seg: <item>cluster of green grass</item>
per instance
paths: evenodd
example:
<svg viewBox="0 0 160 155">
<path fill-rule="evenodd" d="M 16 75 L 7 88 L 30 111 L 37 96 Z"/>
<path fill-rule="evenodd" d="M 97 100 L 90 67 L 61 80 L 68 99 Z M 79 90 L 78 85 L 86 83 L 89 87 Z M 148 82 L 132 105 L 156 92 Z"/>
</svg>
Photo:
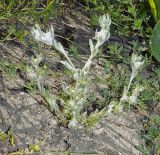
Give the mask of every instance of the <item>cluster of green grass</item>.
<svg viewBox="0 0 160 155">
<path fill-rule="evenodd" d="M 133 35 L 137 36 L 137 35 L 145 37 L 149 34 L 151 33 L 151 29 L 148 25 L 147 23 L 149 19 L 149 16 L 146 16 L 149 14 L 150 10 L 146 8 L 149 8 L 147 1 L 135 2 L 137 1 L 131 0 L 126 0 L 120 1 L 112 0 L 114 1 L 96 0 L 83 0 L 86 10 L 90 11 L 91 25 L 96 26 L 98 23 L 98 16 L 103 13 L 109 13 L 111 16 L 112 17 L 113 29 L 112 31 L 118 35 L 126 36 L 129 35 Z"/>
<path fill-rule="evenodd" d="M 27 29 L 30 24 L 32 24 L 33 25 L 36 21 L 36 23 L 40 23 L 43 25 L 45 25 L 47 21 L 50 17 L 53 17 L 59 13 L 57 10 L 63 4 L 56 0 L 45 0 L 47 1 L 41 0 L 36 0 L 38 1 L 32 0 L 29 1 L 25 0 L 1 0 L 0 3 L 0 28 L 1 32 L 0 37 L 1 42 L 7 40 L 11 40 L 15 39 L 19 41 L 25 41 L 26 37 L 26 36 L 28 33 L 28 29 Z"/>
</svg>

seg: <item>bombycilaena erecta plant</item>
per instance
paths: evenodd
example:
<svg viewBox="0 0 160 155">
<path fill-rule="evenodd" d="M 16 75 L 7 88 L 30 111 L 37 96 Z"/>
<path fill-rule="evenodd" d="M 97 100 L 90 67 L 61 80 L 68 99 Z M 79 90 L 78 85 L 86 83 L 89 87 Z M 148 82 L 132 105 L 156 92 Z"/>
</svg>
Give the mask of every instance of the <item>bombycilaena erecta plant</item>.
<svg viewBox="0 0 160 155">
<path fill-rule="evenodd" d="M 129 82 L 127 86 L 125 86 L 123 92 L 122 97 L 121 97 L 119 102 L 112 101 L 109 105 L 108 112 L 108 114 L 110 114 L 114 111 L 119 112 L 123 112 L 125 104 L 126 103 L 128 103 L 130 108 L 131 105 L 136 106 L 138 102 L 138 97 L 140 94 L 144 89 L 144 87 L 139 85 L 138 83 L 135 88 L 132 91 L 131 95 L 128 94 L 132 83 L 134 78 L 136 77 L 138 73 L 141 69 L 144 63 L 144 60 L 142 60 L 142 56 L 138 56 L 137 54 L 133 53 L 131 59 L 131 68 L 132 70 Z"/>
<path fill-rule="evenodd" d="M 128 85 L 124 87 L 123 94 L 119 101 L 113 101 L 109 104 L 108 109 L 106 108 L 99 110 L 93 111 L 89 116 L 84 109 L 86 105 L 88 96 L 91 92 L 90 86 L 91 80 L 89 74 L 91 67 L 92 62 L 95 57 L 98 53 L 100 48 L 104 43 L 104 42 L 108 40 L 110 36 L 110 30 L 111 20 L 109 15 L 104 15 L 99 18 L 100 31 L 96 30 L 94 40 L 90 39 L 89 40 L 90 51 L 90 55 L 88 59 L 82 68 L 77 68 L 73 63 L 68 54 L 68 53 L 61 43 L 57 41 L 54 34 L 54 30 L 52 26 L 50 28 L 46 33 L 42 31 L 38 25 L 32 28 L 32 34 L 36 42 L 40 42 L 44 43 L 49 46 L 51 46 L 66 58 L 64 61 L 59 61 L 72 73 L 72 77 L 74 80 L 74 84 L 69 85 L 66 87 L 62 86 L 65 97 L 58 98 L 59 102 L 59 105 L 54 95 L 49 92 L 49 91 L 45 89 L 41 83 L 41 79 L 42 75 L 39 69 L 39 64 L 42 59 L 42 55 L 37 55 L 37 58 L 31 59 L 32 67 L 29 67 L 27 72 L 29 77 L 35 80 L 37 84 L 38 89 L 43 95 L 50 108 L 50 110 L 55 112 L 59 118 L 62 116 L 61 120 L 68 124 L 69 127 L 77 127 L 86 126 L 90 127 L 92 126 L 103 117 L 114 112 L 122 112 L 126 103 L 129 103 L 129 108 L 131 104 L 132 105 L 136 105 L 138 101 L 138 97 L 140 93 L 144 89 L 142 86 L 138 85 L 132 90 L 132 94 L 130 95 L 129 91 L 134 78 L 135 78 L 141 68 L 143 64 L 142 57 L 137 55 L 133 53 L 131 59 L 131 64 L 132 70 L 130 79 Z M 60 105 L 61 107 L 57 106 Z"/>
<path fill-rule="evenodd" d="M 26 71 L 27 75 L 30 79 L 32 82 L 36 84 L 39 91 L 43 96 L 44 98 L 47 102 L 49 106 L 51 111 L 58 110 L 58 107 L 55 100 L 55 96 L 54 98 L 53 95 L 49 94 L 49 93 L 43 86 L 42 82 L 41 82 L 43 78 L 43 76 L 45 73 L 44 68 L 40 67 L 40 64 L 43 59 L 43 58 L 42 54 L 38 54 L 35 58 L 32 56 L 30 61 L 30 65 L 27 65 L 26 67 Z"/>
<path fill-rule="evenodd" d="M 67 69 L 71 71 L 73 79 L 74 79 L 75 83 L 66 87 L 63 86 L 63 90 L 64 92 L 68 97 L 68 99 L 65 99 L 61 98 L 60 100 L 63 107 L 63 114 L 67 116 L 69 120 L 68 121 L 68 126 L 71 127 L 76 127 L 80 126 L 81 122 L 80 123 L 81 116 L 85 117 L 87 122 L 87 120 L 86 113 L 82 113 L 82 111 L 86 103 L 87 98 L 90 92 L 89 86 L 90 80 L 88 74 L 90 71 L 91 65 L 94 57 L 98 54 L 100 46 L 106 41 L 109 39 L 110 35 L 110 30 L 111 20 L 109 16 L 110 15 L 104 15 L 99 18 L 100 31 L 96 30 L 94 39 L 96 43 L 94 43 L 92 39 L 89 39 L 89 44 L 91 53 L 88 59 L 82 68 L 77 68 L 73 63 L 70 58 L 69 59 L 68 53 L 64 48 L 62 44 L 55 39 L 54 30 L 52 26 L 50 28 L 46 33 L 42 31 L 38 25 L 35 25 L 35 27 L 33 27 L 31 32 L 36 42 L 41 42 L 46 44 L 47 45 L 51 46 L 64 56 L 66 60 L 64 61 L 60 61 Z M 32 68 L 28 68 L 28 75 L 32 78 L 36 78 L 38 89 L 44 94 L 46 94 L 42 87 L 40 83 L 40 74 L 37 73 L 36 69 L 39 69 L 36 67 Z M 46 97 L 47 96 L 46 100 L 50 106 L 50 107 L 55 108 L 59 107 L 57 106 L 55 98 L 48 92 L 47 95 L 43 95 Z M 96 120 L 101 116 L 106 114 L 106 110 L 103 109 L 102 111 L 98 111 L 94 112 L 90 115 L 89 120 Z M 93 116 L 93 119 L 91 119 L 91 116 Z M 85 123 L 83 122 L 83 124 L 87 124 Z"/>
</svg>

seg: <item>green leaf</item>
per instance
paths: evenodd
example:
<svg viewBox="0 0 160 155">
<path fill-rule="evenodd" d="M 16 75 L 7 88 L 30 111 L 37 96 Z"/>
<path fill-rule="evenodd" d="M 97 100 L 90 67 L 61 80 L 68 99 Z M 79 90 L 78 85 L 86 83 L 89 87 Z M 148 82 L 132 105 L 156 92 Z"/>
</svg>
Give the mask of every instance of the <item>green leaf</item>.
<svg viewBox="0 0 160 155">
<path fill-rule="evenodd" d="M 9 135 L 7 135 L 1 131 L 0 132 L 0 140 L 4 140 L 3 141 L 7 140 L 8 136 Z"/>
<path fill-rule="evenodd" d="M 8 135 L 10 140 L 10 144 L 13 146 L 15 146 L 15 142 L 14 137 L 11 131 L 12 130 L 8 130 Z"/>
<path fill-rule="evenodd" d="M 160 0 L 154 0 L 156 8 L 157 16 L 157 20 L 159 20 L 160 18 Z"/>
<path fill-rule="evenodd" d="M 158 61 L 160 62 L 160 20 L 159 20 L 156 25 L 154 29 L 153 30 L 151 40 L 151 46 L 152 54 L 157 60 Z"/>
<path fill-rule="evenodd" d="M 156 5 L 154 0 L 148 0 L 153 13 L 154 17 L 156 21 L 158 20 L 157 13 Z"/>
<path fill-rule="evenodd" d="M 149 3 L 154 16 L 156 23 L 160 18 L 160 0 L 148 0 Z"/>
<path fill-rule="evenodd" d="M 30 144 L 29 147 L 30 150 L 34 152 L 39 152 L 41 150 L 39 145 L 37 144 L 38 145 L 34 145 Z"/>
</svg>

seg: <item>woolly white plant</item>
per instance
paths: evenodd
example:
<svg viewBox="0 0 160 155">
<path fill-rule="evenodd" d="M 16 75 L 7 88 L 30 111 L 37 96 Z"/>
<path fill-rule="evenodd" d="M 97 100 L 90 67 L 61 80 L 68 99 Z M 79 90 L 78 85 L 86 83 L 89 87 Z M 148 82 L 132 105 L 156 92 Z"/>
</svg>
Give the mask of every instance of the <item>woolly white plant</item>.
<svg viewBox="0 0 160 155">
<path fill-rule="evenodd" d="M 32 55 L 30 62 L 31 64 L 26 66 L 26 71 L 27 75 L 30 79 L 31 80 L 35 83 L 37 84 L 38 89 L 43 95 L 48 104 L 49 104 L 50 108 L 51 111 L 58 110 L 58 105 L 57 107 L 56 101 L 54 96 L 50 94 L 49 93 L 43 86 L 42 82 L 41 82 L 43 78 L 44 73 L 44 69 L 43 69 L 39 66 L 41 62 L 43 59 L 43 58 L 42 54 L 40 54 L 35 57 L 35 59 Z"/>
<path fill-rule="evenodd" d="M 69 96 L 69 100 L 65 100 L 61 99 L 61 104 L 63 105 L 64 109 L 64 113 L 68 114 L 69 112 L 70 116 L 69 127 L 76 127 L 80 125 L 79 119 L 81 114 L 81 110 L 83 109 L 87 99 L 89 92 L 89 80 L 88 75 L 93 59 L 98 53 L 100 47 L 103 43 L 109 39 L 110 35 L 110 30 L 111 20 L 109 16 L 110 15 L 104 15 L 99 18 L 99 24 L 101 28 L 100 32 L 96 30 L 94 40 L 95 38 L 96 42 L 95 45 L 92 40 L 92 39 L 89 40 L 89 44 L 91 53 L 83 68 L 76 68 L 76 67 L 72 62 L 68 55 L 68 53 L 64 48 L 62 44 L 55 39 L 54 34 L 54 30 L 52 26 L 51 27 L 46 33 L 43 32 L 38 25 L 34 26 L 31 32 L 33 36 L 37 42 L 42 42 L 48 45 L 52 46 L 66 58 L 66 61 L 59 61 L 64 65 L 72 72 L 72 73 L 74 81 L 75 79 L 75 83 L 74 85 L 67 88 L 64 87 L 64 92 Z M 49 105 L 51 106 L 49 107 L 55 107 L 56 103 L 55 99 L 51 96 L 47 101 L 51 102 L 48 104 L 54 104 L 54 106 Z M 99 116 L 101 115 L 97 115 L 93 114 L 93 116 Z M 32 69 L 31 71 L 29 74 L 32 74 Z M 47 95 L 48 97 L 51 95 Z M 53 102 L 50 100 L 54 100 Z"/>
<path fill-rule="evenodd" d="M 27 75 L 31 80 L 36 81 L 38 88 L 41 92 L 42 89 L 41 82 L 43 72 L 42 74 L 43 71 L 39 68 L 39 65 L 42 60 L 43 59 L 42 54 L 40 54 L 36 56 L 36 57 L 35 59 L 32 55 L 31 60 L 31 65 L 28 65 L 26 68 Z"/>
<path fill-rule="evenodd" d="M 132 94 L 129 96 L 128 94 L 132 83 L 134 78 L 135 78 L 142 67 L 144 63 L 144 60 L 142 60 L 142 56 L 138 56 L 137 54 L 133 53 L 131 59 L 131 66 L 132 70 L 128 86 L 125 86 L 124 89 L 122 97 L 121 97 L 119 102 L 118 103 L 114 101 L 110 103 L 108 110 L 109 115 L 110 114 L 114 111 L 113 110 L 120 112 L 123 112 L 124 106 L 126 102 L 129 103 L 129 108 L 130 106 L 131 105 L 135 105 L 133 106 L 137 105 L 138 101 L 138 97 L 141 91 L 142 92 L 144 89 L 144 87 L 143 87 L 138 84 L 135 88 L 135 89 L 132 90 Z"/>
</svg>

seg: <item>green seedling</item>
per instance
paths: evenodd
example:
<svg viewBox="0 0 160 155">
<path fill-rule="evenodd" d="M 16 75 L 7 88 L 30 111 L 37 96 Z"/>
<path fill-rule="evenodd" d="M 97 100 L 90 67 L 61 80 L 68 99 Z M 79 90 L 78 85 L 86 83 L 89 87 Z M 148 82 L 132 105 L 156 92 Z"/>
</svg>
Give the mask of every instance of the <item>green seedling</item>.
<svg viewBox="0 0 160 155">
<path fill-rule="evenodd" d="M 77 47 L 73 44 L 72 44 L 70 45 L 69 46 L 69 47 L 68 51 L 70 55 L 75 55 L 75 57 L 78 53 Z"/>
<path fill-rule="evenodd" d="M 11 145 L 14 147 L 15 146 L 15 142 L 13 134 L 11 131 L 12 130 L 8 130 L 7 134 Z"/>
<path fill-rule="evenodd" d="M 36 144 L 29 144 L 27 148 L 25 149 L 20 149 L 16 152 L 9 153 L 8 155 L 25 155 L 37 153 L 39 152 L 40 154 L 41 150 L 40 145 L 42 142 L 42 140 L 40 143 Z"/>
<path fill-rule="evenodd" d="M 0 132 L 0 138 L 2 141 L 6 141 L 8 137 L 8 135 L 1 131 Z"/>
<path fill-rule="evenodd" d="M 29 150 L 32 152 L 40 152 L 41 150 L 41 149 L 39 145 L 40 144 L 30 144 L 29 146 Z"/>
<path fill-rule="evenodd" d="M 13 148 L 15 146 L 15 142 L 13 134 L 10 128 L 7 132 L 8 133 L 5 133 L 1 131 L 0 132 L 0 140 L 4 141 L 9 140 L 11 146 L 12 144 Z"/>
</svg>

